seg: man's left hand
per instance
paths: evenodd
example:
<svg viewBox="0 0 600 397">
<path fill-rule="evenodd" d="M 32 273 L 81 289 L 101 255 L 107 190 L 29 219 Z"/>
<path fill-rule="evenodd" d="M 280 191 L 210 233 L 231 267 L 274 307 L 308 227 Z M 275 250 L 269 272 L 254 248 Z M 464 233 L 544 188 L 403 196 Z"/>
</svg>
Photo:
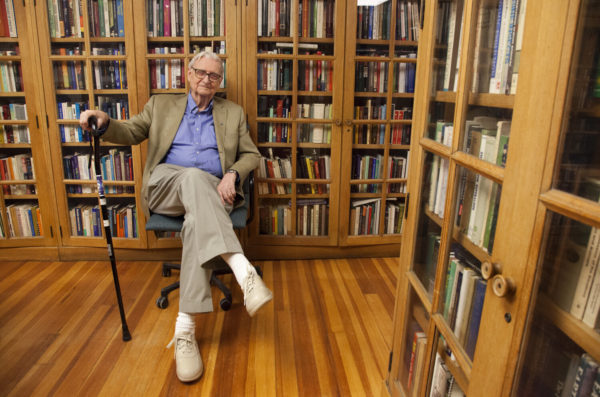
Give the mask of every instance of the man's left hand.
<svg viewBox="0 0 600 397">
<path fill-rule="evenodd" d="M 233 205 L 236 195 L 235 183 L 236 181 L 236 173 L 225 173 L 221 181 L 217 187 L 217 190 L 219 194 L 223 204 L 227 203 Z"/>
</svg>

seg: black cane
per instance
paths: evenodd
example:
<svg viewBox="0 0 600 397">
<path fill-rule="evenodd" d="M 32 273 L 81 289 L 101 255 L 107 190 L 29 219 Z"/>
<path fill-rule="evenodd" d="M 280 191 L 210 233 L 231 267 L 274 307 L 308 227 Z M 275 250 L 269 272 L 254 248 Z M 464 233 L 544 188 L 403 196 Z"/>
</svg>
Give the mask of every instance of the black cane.
<svg viewBox="0 0 600 397">
<path fill-rule="evenodd" d="M 97 185 L 105 235 L 109 257 L 110 258 L 114 282 L 119 309 L 122 324 L 123 340 L 128 341 L 132 339 L 126 322 L 126 318 L 123 305 L 116 264 L 113 247 L 112 236 L 110 229 L 108 214 L 106 206 L 106 201 L 100 164 L 99 137 L 100 135 L 97 130 L 97 118 L 91 115 L 88 119 L 88 123 L 91 127 L 91 131 L 93 138 L 93 155 L 94 159 L 93 163 L 96 176 Z M 92 139 L 89 144 L 92 145 Z"/>
</svg>

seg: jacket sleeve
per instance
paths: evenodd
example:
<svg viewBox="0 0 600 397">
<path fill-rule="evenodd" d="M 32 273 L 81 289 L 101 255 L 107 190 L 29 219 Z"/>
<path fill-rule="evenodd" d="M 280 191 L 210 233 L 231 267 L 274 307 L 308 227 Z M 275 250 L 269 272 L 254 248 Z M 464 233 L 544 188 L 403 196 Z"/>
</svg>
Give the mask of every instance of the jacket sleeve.
<svg viewBox="0 0 600 397">
<path fill-rule="evenodd" d="M 152 121 L 152 117 L 155 100 L 154 95 L 145 105 L 141 113 L 138 114 L 125 121 L 112 119 L 106 131 L 102 136 L 102 139 L 114 143 L 132 145 L 138 144 L 147 139 Z"/>
</svg>

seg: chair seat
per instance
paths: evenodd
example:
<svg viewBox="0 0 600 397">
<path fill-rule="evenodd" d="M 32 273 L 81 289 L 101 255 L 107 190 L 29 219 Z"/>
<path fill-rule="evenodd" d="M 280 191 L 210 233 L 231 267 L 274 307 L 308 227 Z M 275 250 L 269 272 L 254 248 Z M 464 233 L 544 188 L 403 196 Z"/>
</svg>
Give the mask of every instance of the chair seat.
<svg viewBox="0 0 600 397">
<path fill-rule="evenodd" d="M 183 215 L 175 217 L 167 216 L 155 213 L 152 213 L 146 224 L 146 230 L 159 231 L 180 232 L 182 228 L 184 217 Z M 246 206 L 235 208 L 230 214 L 230 216 L 232 223 L 234 229 L 243 229 L 246 225 L 248 210 Z"/>
</svg>

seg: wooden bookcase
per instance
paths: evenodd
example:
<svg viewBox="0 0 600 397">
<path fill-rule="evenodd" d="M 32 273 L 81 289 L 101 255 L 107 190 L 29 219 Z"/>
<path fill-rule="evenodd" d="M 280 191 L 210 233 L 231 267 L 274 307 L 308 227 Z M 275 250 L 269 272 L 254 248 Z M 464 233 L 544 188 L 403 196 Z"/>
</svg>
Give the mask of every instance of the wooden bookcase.
<svg viewBox="0 0 600 397">
<path fill-rule="evenodd" d="M 392 395 L 428 396 L 434 387 L 443 394 L 450 383 L 470 396 L 553 395 L 563 387 L 573 387 L 567 380 L 570 363 L 576 370 L 586 353 L 597 362 L 600 358 L 600 337 L 595 310 L 584 295 L 581 299 L 590 317 L 585 323 L 570 304 L 580 282 L 576 264 L 596 245 L 600 218 L 598 174 L 599 120 L 597 86 L 599 25 L 598 0 L 547 2 L 536 0 L 515 2 L 514 53 L 519 61 L 509 72 L 508 86 L 495 93 L 487 71 L 491 71 L 494 49 L 495 14 L 499 1 L 478 0 L 427 1 L 423 35 L 419 48 L 417 78 L 419 82 L 415 98 L 415 138 L 411 145 L 411 197 L 401 253 L 401 275 L 397 291 L 393 342 L 386 390 Z M 600 272 L 581 279 L 597 290 L 600 286 Z M 598 258 L 587 261 L 589 266 L 598 266 Z M 506 3 L 508 16 L 513 2 Z"/>
<path fill-rule="evenodd" d="M 105 110 L 115 118 L 126 118 L 138 109 L 135 68 L 132 1 L 111 0 L 103 1 L 72 1 L 72 8 L 48 7 L 48 2 L 34 2 L 40 60 L 46 120 L 51 149 L 58 219 L 62 246 L 105 246 L 95 179 L 89 178 L 87 155 L 91 157 L 89 138 L 78 126 L 79 112 L 88 107 Z M 141 166 L 139 147 L 102 143 L 101 159 L 107 170 L 103 172 L 107 202 L 115 248 L 143 248 L 146 244 L 139 202 Z"/>
<path fill-rule="evenodd" d="M 223 59 L 225 68 L 225 79 L 216 94 L 240 104 L 241 84 L 239 57 L 238 53 L 239 31 L 238 23 L 241 3 L 222 0 L 210 2 L 213 6 L 206 9 L 211 11 L 202 14 L 201 5 L 208 2 L 197 0 L 173 0 L 159 3 L 151 0 L 133 1 L 134 15 L 145 16 L 136 20 L 135 26 L 136 72 L 138 92 L 139 113 L 151 95 L 162 94 L 188 93 L 187 75 L 188 63 L 195 53 L 208 49 L 218 54 Z M 181 246 L 180 239 L 167 236 L 158 236 L 148 233 L 148 248 L 168 248 Z M 161 17 L 159 4 L 163 5 L 165 11 Z M 142 143 L 143 148 L 147 143 Z"/>
<path fill-rule="evenodd" d="M 407 175 L 411 137 L 417 53 L 421 19 L 421 2 L 408 0 L 385 2 L 378 6 L 348 6 L 346 18 L 346 49 L 345 62 L 342 160 L 340 206 L 340 243 L 344 245 L 387 244 L 399 243 L 404 220 L 407 191 Z"/>
<path fill-rule="evenodd" d="M 399 243 L 403 217 L 402 213 L 406 194 L 406 176 L 401 170 L 391 174 L 389 162 L 407 162 L 410 139 L 413 92 L 414 82 L 420 2 L 399 0 L 379 7 L 361 7 L 340 1 L 284 0 L 273 2 L 256 0 L 249 2 L 245 12 L 247 37 L 245 104 L 251 129 L 263 157 L 257 180 L 256 220 L 250 229 L 250 242 L 260 245 L 358 247 L 373 244 L 395 246 Z M 400 85 L 399 76 L 406 79 L 407 70 L 413 71 L 410 86 L 404 79 Z M 385 202 L 397 209 L 389 220 Z M 409 5 L 414 14 L 400 16 L 400 10 L 408 12 Z M 402 19 L 406 26 L 397 26 Z M 358 169 L 362 160 L 363 173 Z M 368 170 L 371 159 L 374 165 Z"/>
<path fill-rule="evenodd" d="M 36 73 L 39 67 L 32 26 L 32 15 L 24 2 L 10 0 L 9 9 L 2 5 L 2 30 L 0 40 L 0 68 L 2 75 L 0 94 L 0 103 L 2 110 L 0 125 L 2 140 L 0 147 L 2 166 L 0 198 L 0 247 L 35 247 L 56 245 L 58 233 L 53 202 L 54 191 L 51 181 L 51 171 L 48 140 L 42 125 L 43 121 L 39 116 L 39 108 L 44 105 L 37 97 L 39 85 Z"/>
</svg>

